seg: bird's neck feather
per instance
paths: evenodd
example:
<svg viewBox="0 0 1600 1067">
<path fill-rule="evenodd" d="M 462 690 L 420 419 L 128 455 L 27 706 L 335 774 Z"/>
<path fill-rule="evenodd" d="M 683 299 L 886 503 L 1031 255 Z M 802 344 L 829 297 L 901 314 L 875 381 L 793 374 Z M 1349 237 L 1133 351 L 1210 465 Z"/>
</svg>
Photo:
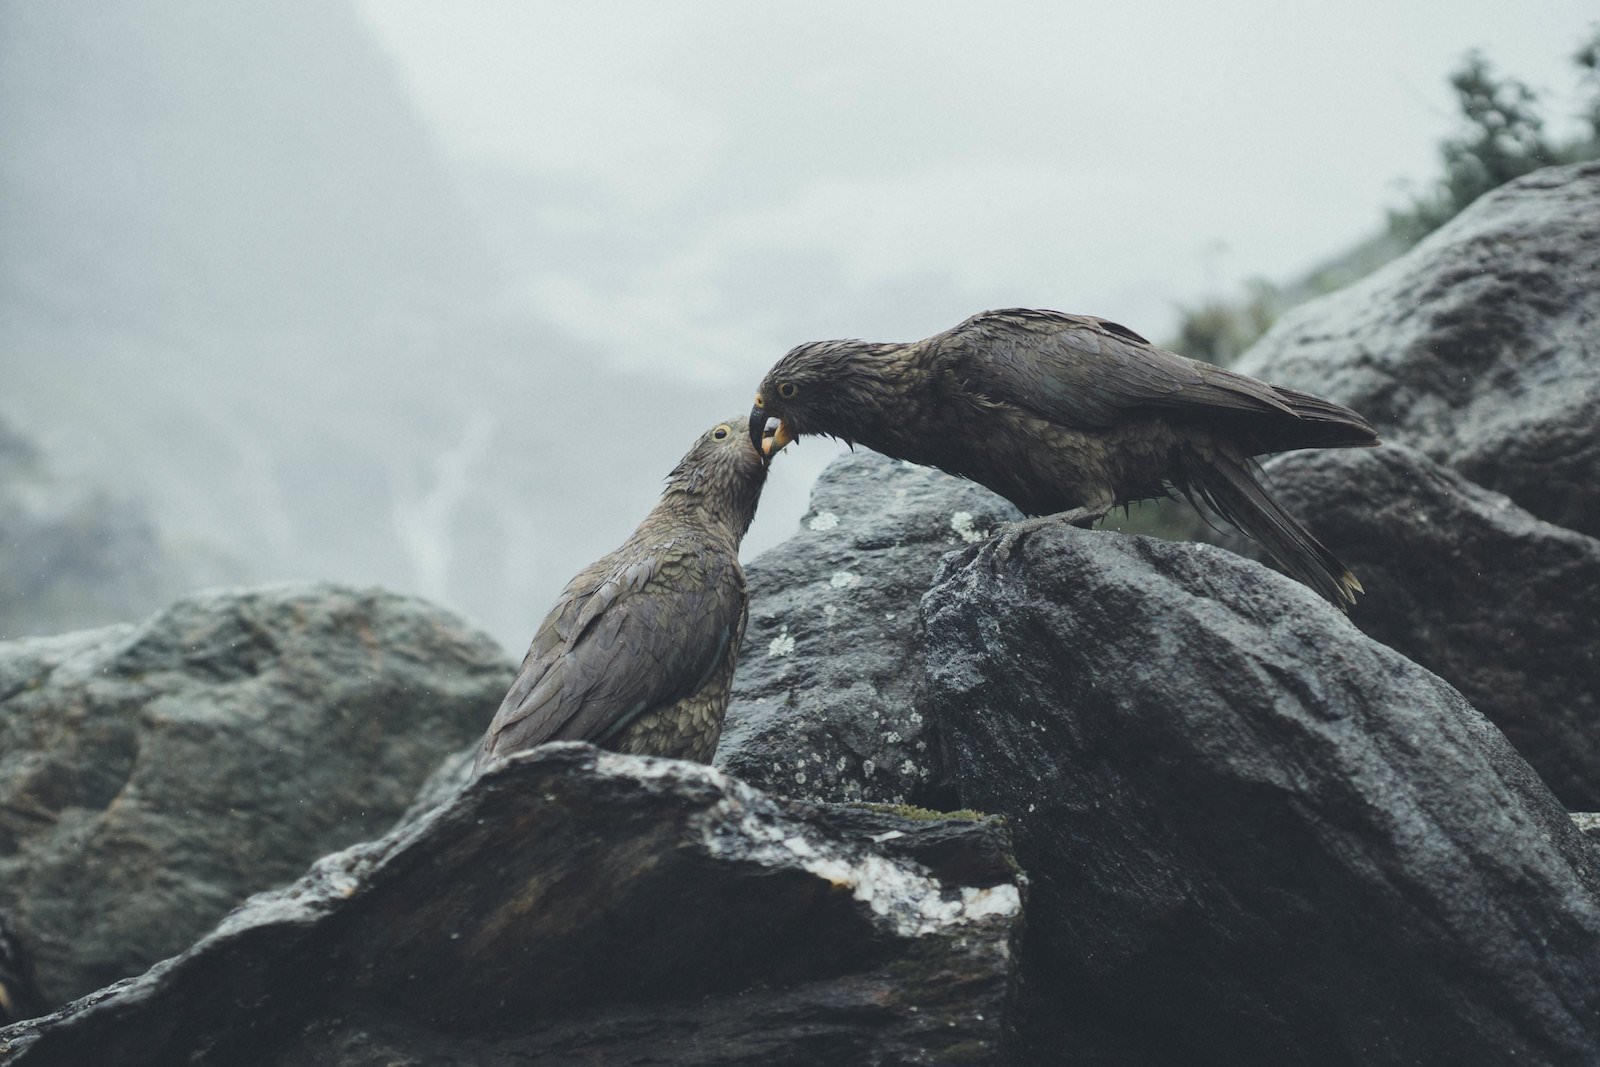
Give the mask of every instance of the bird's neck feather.
<svg viewBox="0 0 1600 1067">
<path fill-rule="evenodd" d="M 729 487 L 688 479 L 673 478 L 668 484 L 656 506 L 655 513 L 677 525 L 690 527 L 718 537 L 730 539 L 735 549 L 753 519 L 754 507 L 747 503 L 745 494 Z"/>
</svg>

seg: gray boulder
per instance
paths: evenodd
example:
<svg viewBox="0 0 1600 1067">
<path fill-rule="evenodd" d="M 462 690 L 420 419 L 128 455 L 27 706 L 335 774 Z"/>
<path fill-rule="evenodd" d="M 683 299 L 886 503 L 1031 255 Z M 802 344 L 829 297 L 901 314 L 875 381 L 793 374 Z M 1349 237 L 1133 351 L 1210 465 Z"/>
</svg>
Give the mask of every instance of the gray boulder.
<svg viewBox="0 0 1600 1067">
<path fill-rule="evenodd" d="M 1600 1042 L 1600 892 L 1594 847 L 1499 732 L 1442 680 L 1367 637 L 1302 585 L 1216 548 L 1052 527 L 1029 537 L 1003 567 L 987 543 L 949 558 L 923 603 L 928 681 L 923 709 L 942 735 L 964 804 L 1008 816 L 1031 884 L 1019 1011 L 1019 1056 L 1033 1062 L 1130 1063 L 1591 1063 Z"/>
<path fill-rule="evenodd" d="M 1009 503 L 975 483 L 864 451 L 839 458 L 820 477 L 798 534 L 763 554 L 746 568 L 751 598 L 750 619 L 716 765 L 752 784 L 788 796 L 840 801 L 860 800 L 942 807 L 934 749 L 912 695 L 921 678 L 921 645 L 915 606 L 944 554 L 985 537 L 996 525 L 1019 516 Z"/>
<path fill-rule="evenodd" d="M 1594 601 L 1600 586 L 1600 540 L 1540 520 L 1498 493 L 1490 492 L 1402 445 L 1357 452 L 1306 452 L 1283 455 L 1266 466 L 1276 495 L 1296 514 L 1306 519 L 1335 553 L 1355 570 L 1368 590 L 1350 615 L 1360 629 L 1450 681 L 1474 706 L 1496 724 L 1569 809 L 1600 810 L 1600 613 Z M 1231 547 L 1260 556 L 1251 544 L 1235 539 Z"/>
<path fill-rule="evenodd" d="M 513 666 L 495 642 L 453 615 L 419 600 L 378 591 L 308 584 L 210 592 L 179 601 L 144 623 L 0 644 L 0 909 L 10 913 L 16 938 L 33 951 L 45 1001 L 54 1005 L 123 978 L 186 948 L 250 893 L 293 879 L 316 857 L 387 830 L 440 759 L 481 732 L 509 682 Z"/>
<path fill-rule="evenodd" d="M 1600 370 L 1600 162 L 1538 170 L 1485 195 L 1407 254 L 1345 289 L 1289 311 L 1239 362 L 1238 369 L 1273 382 L 1304 388 L 1352 406 L 1373 421 L 1386 439 L 1408 444 L 1480 484 L 1504 494 L 1538 518 L 1600 538 Z"/>
<path fill-rule="evenodd" d="M 704 765 L 604 753 L 584 744 L 547 745 L 495 765 L 445 804 L 378 841 L 326 857 L 293 886 L 254 898 L 185 954 L 42 1018 L 0 1030 L 0 1057 L 17 1067 L 126 1067 L 198 1062 L 232 1067 L 567 1064 L 988 1063 L 998 1057 L 1021 897 L 1003 832 L 993 820 L 917 820 L 778 802 Z"/>
</svg>

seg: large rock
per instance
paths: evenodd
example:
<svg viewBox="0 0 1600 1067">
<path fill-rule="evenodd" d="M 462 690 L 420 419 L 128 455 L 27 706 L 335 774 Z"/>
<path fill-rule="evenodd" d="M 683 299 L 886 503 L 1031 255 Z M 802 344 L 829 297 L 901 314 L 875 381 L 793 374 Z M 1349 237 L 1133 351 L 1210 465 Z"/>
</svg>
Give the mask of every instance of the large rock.
<svg viewBox="0 0 1600 1067">
<path fill-rule="evenodd" d="M 792 539 L 766 552 L 746 568 L 751 597 L 750 621 L 716 764 L 746 781 L 787 796 L 843 801 L 864 800 L 943 807 L 933 746 L 912 695 L 921 678 L 921 645 L 915 606 L 943 554 L 984 537 L 999 523 L 1019 516 L 1009 503 L 978 485 L 932 470 L 861 451 L 835 460 L 819 479 L 801 529 Z"/>
<path fill-rule="evenodd" d="M 924 710 L 943 734 L 965 803 L 1009 817 L 1031 885 L 1023 965 L 1021 1055 L 1037 1062 L 1154 1063 L 1591 1063 L 1600 1042 L 1600 893 L 1593 847 L 1500 733 L 1443 681 L 1367 637 L 1301 585 L 1215 548 L 1052 527 L 1025 540 L 1006 566 L 996 566 L 991 543 L 951 557 L 923 603 L 928 689 Z"/>
<path fill-rule="evenodd" d="M 1354 285 L 1290 311 L 1240 360 L 1239 370 L 1274 382 L 1304 388 L 1350 405 L 1371 419 L 1387 439 L 1407 443 L 1550 522 L 1600 537 L 1600 324 L 1600 162 L 1537 171 L 1485 195 L 1407 254 Z"/>
<path fill-rule="evenodd" d="M 42 1019 L 0 1031 L 0 1056 L 15 1067 L 154 1065 L 197 1062 L 242 1066 L 586 1064 L 987 1063 L 998 1055 L 1021 898 L 1002 831 L 990 820 L 916 820 L 784 804 L 702 765 L 613 754 L 571 743 L 545 746 L 496 765 L 450 801 L 380 840 L 327 857 L 291 888 L 255 898 L 184 955 Z"/>
<path fill-rule="evenodd" d="M 296 585 L 203 594 L 177 602 L 145 623 L 0 644 L 0 910 L 10 911 L 16 935 L 37 957 L 39 983 L 50 1005 L 81 995 L 184 949 L 248 894 L 293 879 L 317 856 L 384 832 L 442 757 L 480 733 L 510 680 L 512 665 L 494 641 L 453 615 L 411 597 L 325 585 Z"/>
<path fill-rule="evenodd" d="M 1537 519 L 1502 495 L 1486 490 L 1403 445 L 1372 450 L 1291 453 L 1266 465 L 1276 495 L 1359 575 L 1367 591 L 1350 616 L 1363 631 L 1447 679 L 1500 728 L 1564 803 L 1578 811 L 1600 810 L 1600 610 L 1596 610 L 1595 591 L 1600 588 L 1600 540 Z M 1237 539 L 1231 546 L 1248 553 L 1254 546 Z"/>
</svg>

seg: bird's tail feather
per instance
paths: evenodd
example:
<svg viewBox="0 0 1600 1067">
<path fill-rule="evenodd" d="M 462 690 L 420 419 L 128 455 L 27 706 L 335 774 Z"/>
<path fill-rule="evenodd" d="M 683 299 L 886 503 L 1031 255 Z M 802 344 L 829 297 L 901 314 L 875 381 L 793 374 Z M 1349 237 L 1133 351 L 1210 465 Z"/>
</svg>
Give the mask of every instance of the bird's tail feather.
<svg viewBox="0 0 1600 1067">
<path fill-rule="evenodd" d="M 1206 460 L 1196 456 L 1184 465 L 1184 480 L 1180 487 L 1192 503 L 1214 512 L 1263 545 L 1285 570 L 1345 611 L 1354 604 L 1363 587 L 1350 570 L 1268 494 L 1255 475 L 1255 463 L 1218 454 Z"/>
<path fill-rule="evenodd" d="M 1268 449 L 1273 451 L 1312 447 L 1371 447 L 1380 443 L 1377 432 L 1363 416 L 1347 407 L 1311 394 L 1276 385 L 1274 390 L 1296 417 L 1291 441 L 1280 442 L 1283 446 Z"/>
</svg>

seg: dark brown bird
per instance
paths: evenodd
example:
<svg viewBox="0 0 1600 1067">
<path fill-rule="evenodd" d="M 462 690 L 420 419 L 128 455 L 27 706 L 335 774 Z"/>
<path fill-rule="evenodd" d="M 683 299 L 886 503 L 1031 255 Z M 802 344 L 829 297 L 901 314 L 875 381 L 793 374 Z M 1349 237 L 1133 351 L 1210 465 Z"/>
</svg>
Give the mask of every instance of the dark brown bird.
<svg viewBox="0 0 1600 1067">
<path fill-rule="evenodd" d="M 766 476 L 767 460 L 742 432 L 742 416 L 705 432 L 671 473 L 657 505 L 623 544 L 573 577 L 539 628 L 517 676 L 488 729 L 475 764 L 479 770 L 495 758 L 553 740 L 582 740 L 616 751 L 709 761 L 716 750 L 747 615 L 747 594 L 737 549 L 753 518 Z"/>
<path fill-rule="evenodd" d="M 750 439 L 768 456 L 801 434 L 824 434 L 969 478 L 1005 496 L 1024 512 L 1090 526 L 1118 505 L 1179 492 L 1261 542 L 1286 570 L 1335 603 L 1348 608 L 1362 587 L 1348 569 L 1269 496 L 1257 478 L 1253 456 L 1302 448 L 1372 446 L 1379 441 L 1369 422 L 1343 406 L 1160 349 L 1130 329 L 1103 319 L 1044 310 L 1010 309 L 980 313 L 944 333 L 913 343 L 883 344 L 849 340 L 806 343 L 787 353 L 762 380 L 748 424 Z"/>
</svg>

